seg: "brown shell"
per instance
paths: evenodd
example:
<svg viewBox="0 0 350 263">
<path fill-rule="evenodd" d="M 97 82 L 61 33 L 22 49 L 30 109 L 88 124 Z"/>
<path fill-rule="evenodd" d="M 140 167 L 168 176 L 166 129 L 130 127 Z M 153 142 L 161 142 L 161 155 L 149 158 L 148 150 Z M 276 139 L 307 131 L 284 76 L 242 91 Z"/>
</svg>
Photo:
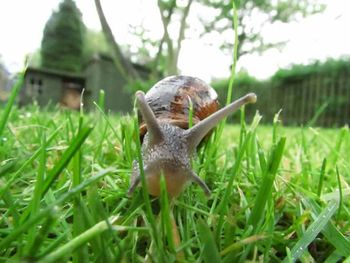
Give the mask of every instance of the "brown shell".
<svg viewBox="0 0 350 263">
<path fill-rule="evenodd" d="M 155 84 L 145 95 L 147 103 L 150 105 L 158 121 L 170 123 L 184 129 L 188 129 L 189 103 L 189 99 L 191 99 L 193 107 L 193 125 L 194 125 L 211 114 L 218 110 L 219 105 L 216 91 L 200 79 L 188 76 L 172 76 L 164 79 Z M 140 125 L 140 134 L 142 139 L 146 132 L 147 128 L 140 115 L 139 117 Z"/>
</svg>

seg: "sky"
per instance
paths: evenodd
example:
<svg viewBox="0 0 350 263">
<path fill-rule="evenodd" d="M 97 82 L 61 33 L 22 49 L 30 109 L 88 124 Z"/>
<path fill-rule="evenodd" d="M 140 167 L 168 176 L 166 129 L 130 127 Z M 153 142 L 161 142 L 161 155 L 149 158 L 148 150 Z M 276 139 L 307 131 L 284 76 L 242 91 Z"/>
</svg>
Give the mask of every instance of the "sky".
<svg viewBox="0 0 350 263">
<path fill-rule="evenodd" d="M 252 75 L 260 79 L 265 79 L 272 75 L 279 68 L 285 68 L 292 64 L 302 63 L 307 64 L 317 59 L 322 60 L 332 57 L 350 56 L 350 37 L 348 32 L 350 24 L 350 0 L 319 0 L 327 5 L 325 12 L 307 18 L 299 22 L 288 24 L 276 24 L 268 27 L 262 32 L 266 40 L 279 41 L 287 41 L 286 45 L 282 50 L 272 49 L 260 55 L 252 54 L 242 57 L 238 66 L 238 70 L 244 68 Z M 26 54 L 32 53 L 40 47 L 43 29 L 53 10 L 57 9 L 60 0 L 13 0 L 0 2 L 0 58 L 8 69 L 13 73 L 21 69 Z M 101 0 L 104 11 L 118 43 L 123 44 L 134 40 L 128 32 L 130 24 L 137 24 L 142 23 L 147 27 L 154 38 L 162 38 L 162 27 L 155 0 L 150 1 L 134 0 L 120 2 L 113 0 Z M 203 40 L 194 37 L 184 40 L 179 60 L 179 66 L 181 74 L 196 76 L 208 81 L 219 78 L 226 78 L 230 75 L 229 68 L 232 62 L 232 56 L 221 52 L 218 44 L 209 45 Z M 83 15 L 83 20 L 86 26 L 95 30 L 100 30 L 100 25 L 93 1 L 75 0 Z M 191 11 L 189 21 L 192 25 L 198 24 L 195 6 Z"/>
</svg>

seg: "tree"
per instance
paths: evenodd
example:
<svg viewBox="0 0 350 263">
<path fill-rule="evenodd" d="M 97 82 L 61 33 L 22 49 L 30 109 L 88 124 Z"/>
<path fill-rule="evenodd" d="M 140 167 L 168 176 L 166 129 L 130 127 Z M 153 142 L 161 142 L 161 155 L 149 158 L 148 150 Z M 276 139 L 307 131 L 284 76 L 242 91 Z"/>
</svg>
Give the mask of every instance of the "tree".
<svg viewBox="0 0 350 263">
<path fill-rule="evenodd" d="M 2 57 L 0 54 L 0 101 L 4 100 L 5 98 L 5 92 L 8 87 L 9 82 L 9 78 L 10 74 L 6 67 L 2 59 Z"/>
<path fill-rule="evenodd" d="M 151 45 L 157 45 L 157 51 L 151 63 L 149 63 L 153 70 L 152 77 L 157 77 L 160 68 L 158 67 L 161 61 L 165 61 L 164 66 L 161 71 L 168 75 L 178 74 L 178 69 L 177 65 L 182 43 L 185 37 L 185 33 L 187 26 L 187 19 L 193 0 L 189 0 L 185 5 L 178 5 L 176 0 L 172 0 L 168 1 L 164 0 L 158 0 L 158 6 L 163 26 L 163 35 L 160 41 L 154 41 L 147 39 L 143 39 L 144 42 L 151 43 Z M 116 65 L 129 79 L 137 79 L 138 77 L 132 65 L 122 52 L 120 47 L 115 40 L 111 29 L 106 19 L 101 6 L 100 0 L 95 0 L 96 9 L 99 16 L 103 31 L 109 43 L 112 48 Z M 171 36 L 169 32 L 169 26 L 173 20 L 177 19 L 180 25 L 178 31 L 177 36 Z M 144 47 L 138 47 L 142 51 Z M 125 67 L 125 71 L 121 70 Z"/>
<path fill-rule="evenodd" d="M 88 61 L 96 54 L 103 54 L 108 56 L 112 56 L 112 53 L 109 45 L 107 41 L 106 40 L 105 36 L 102 31 L 97 31 L 89 29 L 87 29 L 85 34 L 84 45 L 84 61 Z"/>
<path fill-rule="evenodd" d="M 162 0 L 158 0 L 158 6 L 163 26 L 163 36 L 160 42 L 158 51 L 155 59 L 155 63 L 157 63 L 162 54 L 163 46 L 165 42 L 167 47 L 166 51 L 166 55 L 167 61 L 165 69 L 166 74 L 173 75 L 178 73 L 178 61 L 183 41 L 185 37 L 185 33 L 187 26 L 187 20 L 193 0 L 188 0 L 187 4 L 181 7 L 177 4 L 176 0 L 166 1 Z M 178 13 L 179 19 L 179 27 L 177 35 L 172 37 L 171 36 L 168 28 L 176 13 Z"/>
<path fill-rule="evenodd" d="M 129 83 L 130 83 L 134 82 L 132 81 L 140 78 L 137 72 L 133 66 L 130 60 L 127 59 L 122 52 L 120 47 L 116 41 L 115 40 L 111 29 L 106 19 L 101 5 L 100 0 L 95 0 L 95 4 L 98 15 L 100 20 L 101 26 L 108 43 L 109 43 L 113 56 L 115 65 L 119 71 Z"/>
<path fill-rule="evenodd" d="M 153 69 L 153 76 L 157 76 L 159 72 L 169 75 L 178 74 L 178 61 L 182 46 L 183 41 L 186 37 L 186 32 L 191 26 L 188 22 L 188 18 L 192 9 L 199 9 L 203 12 L 199 17 L 203 26 L 202 31 L 197 37 L 201 37 L 214 32 L 219 33 L 219 35 L 229 35 L 230 39 L 220 38 L 214 41 L 222 41 L 222 50 L 232 50 L 233 28 L 233 19 L 232 0 L 200 0 L 196 1 L 190 0 L 183 1 L 173 0 L 158 0 L 158 7 L 163 29 L 163 34 L 161 38 L 157 40 L 149 38 L 142 29 L 142 25 L 138 25 L 138 30 L 134 30 L 141 39 L 144 46 L 137 46 L 138 50 L 133 54 L 146 54 L 150 56 L 150 64 Z M 245 54 L 255 52 L 262 52 L 270 48 L 278 46 L 284 43 L 265 43 L 261 33 L 263 28 L 268 25 L 278 22 L 287 23 L 321 11 L 325 8 L 315 0 L 278 0 L 274 1 L 266 0 L 236 0 L 235 3 L 238 10 L 238 58 Z M 115 41 L 111 30 L 104 16 L 102 18 L 99 3 L 99 7 L 96 5 L 105 34 L 109 36 L 110 43 L 114 43 L 118 48 L 116 54 L 117 61 L 122 61 L 125 59 L 119 46 Z M 144 49 L 156 48 L 156 52 L 144 52 Z M 177 32 L 168 29 L 176 24 Z M 96 4 L 101 2 L 99 0 L 95 0 Z M 257 16 L 260 20 L 257 24 Z"/>
<path fill-rule="evenodd" d="M 283 42 L 275 43 L 265 43 L 261 33 L 265 27 L 277 22 L 284 23 L 288 23 L 295 20 L 299 20 L 313 14 L 320 12 L 324 10 L 324 5 L 320 4 L 318 0 L 278 0 L 274 1 L 268 0 L 235 0 L 236 7 L 238 10 L 238 51 L 237 57 L 254 52 L 263 52 L 271 48 L 280 46 L 284 44 Z M 212 32 L 218 32 L 222 34 L 227 31 L 233 31 L 233 22 L 232 0 L 219 1 L 215 0 L 201 0 L 202 5 L 210 9 L 214 9 L 217 14 L 209 19 L 203 16 L 200 18 L 204 27 L 204 31 L 202 35 L 209 34 Z M 224 41 L 222 45 L 222 50 L 232 50 L 233 41 Z"/>
<path fill-rule="evenodd" d="M 81 70 L 82 66 L 83 50 L 83 46 L 85 27 L 82 21 L 81 13 L 73 0 L 65 0 L 60 3 L 58 11 L 53 13 L 46 24 L 41 45 L 41 63 L 43 67 L 54 69 L 78 72 Z"/>
</svg>

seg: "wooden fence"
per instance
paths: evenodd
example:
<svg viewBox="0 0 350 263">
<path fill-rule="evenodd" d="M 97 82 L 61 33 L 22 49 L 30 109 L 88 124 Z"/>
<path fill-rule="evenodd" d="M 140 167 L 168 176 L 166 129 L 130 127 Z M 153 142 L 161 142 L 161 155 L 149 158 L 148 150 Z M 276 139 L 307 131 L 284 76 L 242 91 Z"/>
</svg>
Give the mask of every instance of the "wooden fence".
<svg viewBox="0 0 350 263">
<path fill-rule="evenodd" d="M 263 122 L 268 123 L 272 123 L 273 118 L 276 113 L 281 110 L 280 118 L 284 125 L 307 125 L 329 127 L 337 127 L 350 124 L 350 71 L 341 71 L 336 74 L 324 75 L 315 74 L 302 78 L 289 80 L 282 83 L 278 83 L 264 82 L 254 86 L 250 85 L 234 87 L 234 99 L 248 92 L 255 92 L 258 96 L 258 102 L 256 105 L 247 107 L 246 112 L 247 118 L 251 119 L 257 109 L 263 117 Z M 225 91 L 219 91 L 219 97 L 225 98 Z"/>
</svg>

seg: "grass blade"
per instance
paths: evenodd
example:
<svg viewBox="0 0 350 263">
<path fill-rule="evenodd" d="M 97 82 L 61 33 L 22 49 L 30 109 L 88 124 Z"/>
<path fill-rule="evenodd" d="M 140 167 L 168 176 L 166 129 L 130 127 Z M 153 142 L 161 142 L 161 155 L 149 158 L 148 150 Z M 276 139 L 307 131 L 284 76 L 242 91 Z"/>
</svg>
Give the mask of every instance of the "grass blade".
<svg viewBox="0 0 350 263">
<path fill-rule="evenodd" d="M 336 172 L 338 185 L 339 193 L 339 204 L 337 216 L 338 220 L 340 217 L 340 215 L 343 204 L 343 194 L 342 189 L 341 180 L 338 168 L 336 165 Z"/>
<path fill-rule="evenodd" d="M 25 168 L 35 160 L 40 154 L 42 150 L 42 146 L 37 150 L 35 151 L 32 156 L 28 158 L 12 176 L 11 178 L 1 190 L 0 188 L 0 198 L 5 194 L 11 185 L 15 180 L 19 178 Z M 48 138 L 46 143 L 47 145 L 53 141 L 59 133 L 59 132 L 61 129 L 61 127 L 60 127 L 54 131 L 52 135 Z"/>
<path fill-rule="evenodd" d="M 101 235 L 104 232 L 110 229 L 109 225 L 111 225 L 119 218 L 114 216 L 107 220 L 110 222 L 108 222 L 105 220 L 98 223 L 78 236 L 73 239 L 67 243 L 41 259 L 41 261 L 46 262 L 56 262 L 66 257 L 78 248 L 97 236 Z M 130 229 L 135 230 L 143 230 L 142 228 L 138 229 L 139 228 L 133 228 L 122 226 L 118 226 L 114 225 L 112 229 L 115 231 L 125 231 Z"/>
<path fill-rule="evenodd" d="M 49 213 L 49 215 L 46 219 L 46 220 L 41 227 L 38 232 L 29 249 L 27 255 L 34 258 L 35 256 L 39 251 L 39 249 L 41 245 L 47 236 L 51 228 L 54 224 L 57 219 L 58 219 L 58 215 L 57 211 L 52 212 L 54 213 Z M 34 230 L 35 230 L 35 228 L 31 229 Z"/>
<path fill-rule="evenodd" d="M 221 262 L 221 258 L 212 233 L 206 223 L 202 221 L 200 221 L 198 225 L 198 232 L 199 236 L 202 246 L 201 254 L 202 254 L 203 261 L 208 263 L 217 262 Z"/>
<path fill-rule="evenodd" d="M 322 212 L 308 228 L 303 235 L 293 247 L 291 250 L 291 256 L 292 262 L 294 262 L 301 257 L 304 252 L 307 248 L 308 246 L 324 228 L 331 218 L 336 211 L 338 206 L 337 202 L 333 201 L 322 211 Z M 286 257 L 283 261 L 285 263 L 289 261 Z"/>
<path fill-rule="evenodd" d="M 345 136 L 348 134 L 349 130 L 347 127 L 343 127 L 340 131 L 334 148 L 332 150 L 328 159 L 329 159 L 330 169 L 334 168 L 339 158 L 340 154 L 341 147 L 344 141 Z"/>
<path fill-rule="evenodd" d="M 6 161 L 6 163 L 1 166 L 0 167 L 0 178 L 5 175 L 12 170 L 15 166 L 16 165 L 16 161 L 14 160 L 8 160 L 10 161 Z M 1 198 L 1 193 L 0 196 Z"/>
<path fill-rule="evenodd" d="M 244 239 L 234 243 L 230 245 L 220 252 L 220 255 L 223 256 L 233 251 L 239 250 L 239 249 L 248 244 L 250 244 L 254 243 L 258 241 L 267 238 L 263 235 L 252 235 L 254 236 L 250 236 Z"/>
<path fill-rule="evenodd" d="M 26 68 L 20 73 L 19 74 L 18 79 L 15 84 L 13 88 L 9 99 L 4 110 L 2 117 L 0 120 L 0 138 L 1 138 L 3 133 L 10 114 L 12 108 L 14 104 L 16 98 L 23 85 L 25 72 L 26 72 Z M 3 140 L 0 140 L 0 144 L 1 142 Z"/>
<path fill-rule="evenodd" d="M 77 135 L 72 141 L 70 145 L 63 154 L 61 159 L 59 161 L 48 174 L 42 190 L 42 195 L 45 195 L 46 193 L 53 183 L 58 176 L 68 164 L 77 151 L 78 151 L 83 143 L 89 135 L 93 129 L 92 125 L 87 127 L 82 127 L 82 128 Z"/>
<path fill-rule="evenodd" d="M 249 219 L 249 222 L 254 228 L 256 230 L 258 225 L 264 217 L 263 214 L 266 205 L 271 193 L 273 184 L 277 173 L 277 170 L 280 164 L 282 157 L 286 139 L 285 137 L 281 138 L 276 147 L 272 152 L 269 162 L 268 166 L 267 166 L 263 176 L 263 180 L 260 187 L 255 200 L 253 209 Z"/>
<path fill-rule="evenodd" d="M 102 89 L 100 89 L 99 94 L 98 101 L 98 105 L 101 110 L 102 108 L 103 113 L 105 110 L 105 91 Z"/>
<path fill-rule="evenodd" d="M 161 225 L 162 231 L 164 235 L 167 239 L 168 244 L 171 252 L 174 253 L 176 249 L 173 234 L 173 226 L 172 221 L 175 218 L 171 218 L 172 214 L 170 210 L 168 195 L 166 188 L 166 184 L 164 176 L 162 175 L 160 180 L 161 192 L 160 200 L 161 206 L 161 212 L 160 210 L 161 216 Z"/>
<path fill-rule="evenodd" d="M 325 171 L 326 171 L 326 166 L 327 160 L 325 157 L 322 164 L 321 172 L 320 170 L 320 176 L 317 191 L 317 195 L 320 197 L 321 196 L 323 184 Z"/>
<path fill-rule="evenodd" d="M 31 211 L 30 210 L 31 215 L 30 216 L 32 217 L 38 212 L 40 208 L 41 194 L 42 190 L 41 189 L 45 175 L 46 161 L 46 137 L 45 133 L 42 134 L 41 147 L 40 162 L 37 174 L 36 179 L 34 190 L 33 197 L 29 206 L 28 206 Z M 29 250 L 28 254 L 31 255 L 35 246 L 34 242 L 34 238 L 37 232 L 37 230 L 33 228 L 33 229 L 29 232 L 27 242 L 27 249 Z M 48 217 L 48 222 L 50 221 Z"/>
<path fill-rule="evenodd" d="M 239 42 L 238 37 L 238 18 L 237 9 L 235 4 L 233 0 L 232 2 L 233 19 L 234 35 L 234 39 L 233 58 L 233 64 L 231 67 L 231 73 L 230 77 L 229 84 L 226 101 L 226 105 L 227 105 L 231 102 L 232 96 L 233 86 L 235 78 L 236 68 L 237 61 L 238 47 Z"/>
<path fill-rule="evenodd" d="M 217 241 L 219 241 L 224 222 L 224 217 L 225 219 L 227 209 L 227 205 L 229 202 L 229 196 L 232 189 L 232 184 L 233 186 L 234 179 L 240 168 L 242 161 L 244 155 L 249 142 L 251 133 L 249 132 L 248 132 L 243 143 L 241 148 L 239 148 L 239 154 L 233 168 L 232 174 L 230 176 L 228 184 L 225 190 L 224 196 L 223 197 L 218 207 L 217 213 L 220 215 L 216 232 L 216 237 Z"/>
<path fill-rule="evenodd" d="M 149 195 L 145 176 L 141 151 L 141 141 L 140 143 L 139 124 L 137 118 L 135 118 L 134 121 L 134 128 L 136 140 L 137 161 L 139 166 L 142 191 L 143 200 L 145 204 L 145 213 L 148 220 L 150 224 L 151 230 L 152 239 L 155 243 L 156 247 L 157 247 L 159 252 L 162 253 L 161 246 L 162 241 L 157 232 L 156 222 L 153 214 Z M 134 116 L 137 116 L 137 110 L 135 106 L 134 109 Z"/>
<path fill-rule="evenodd" d="M 322 233 L 326 238 L 337 250 L 340 253 L 344 256 L 350 255 L 350 240 L 347 239 L 335 226 L 330 220 L 322 230 Z M 320 206 L 313 200 L 309 199 L 303 199 L 303 203 L 309 208 L 312 210 L 312 216 L 316 221 L 317 216 L 320 214 L 321 210 Z"/>
<path fill-rule="evenodd" d="M 0 250 L 4 249 L 21 235 L 33 226 L 39 223 L 49 215 L 56 206 L 70 199 L 82 191 L 88 186 L 93 183 L 94 183 L 114 170 L 110 169 L 106 169 L 102 170 L 95 175 L 87 179 L 78 186 L 69 190 L 68 192 L 64 194 L 58 199 L 47 207 L 42 210 L 27 220 L 25 222 L 15 229 L 7 236 L 0 241 Z"/>
</svg>

